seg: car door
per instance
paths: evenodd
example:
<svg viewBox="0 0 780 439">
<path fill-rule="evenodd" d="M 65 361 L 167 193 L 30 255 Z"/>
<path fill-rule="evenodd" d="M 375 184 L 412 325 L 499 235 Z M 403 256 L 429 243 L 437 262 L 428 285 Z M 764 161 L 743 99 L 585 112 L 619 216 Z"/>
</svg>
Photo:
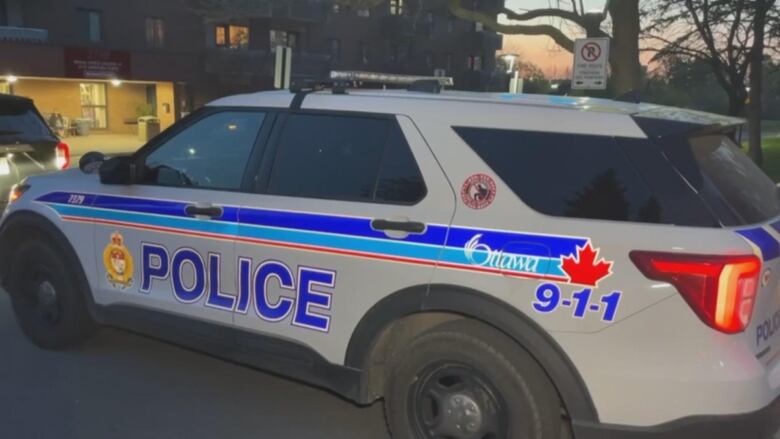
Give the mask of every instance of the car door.
<svg viewBox="0 0 780 439">
<path fill-rule="evenodd" d="M 95 247 L 99 276 L 96 300 L 103 305 L 133 305 L 197 318 L 232 326 L 236 287 L 234 242 L 239 206 L 244 203 L 246 196 L 242 191 L 246 169 L 258 144 L 262 142 L 262 127 L 270 120 L 266 112 L 249 110 L 208 109 L 193 117 L 182 127 L 178 127 L 138 153 L 143 172 L 138 185 L 102 185 L 92 204 L 91 214 L 95 223 Z"/>
<path fill-rule="evenodd" d="M 258 333 L 293 340 L 306 346 L 334 363 L 342 362 L 352 332 L 366 312 L 382 298 L 404 288 L 428 285 L 443 245 L 448 226 L 454 213 L 454 193 L 419 132 L 408 118 L 389 115 L 297 111 L 289 113 L 278 124 L 258 175 L 256 194 L 249 197 L 239 213 L 240 226 L 237 241 L 239 296 L 235 317 L 236 326 L 244 331 L 238 342 L 252 347 Z"/>
</svg>

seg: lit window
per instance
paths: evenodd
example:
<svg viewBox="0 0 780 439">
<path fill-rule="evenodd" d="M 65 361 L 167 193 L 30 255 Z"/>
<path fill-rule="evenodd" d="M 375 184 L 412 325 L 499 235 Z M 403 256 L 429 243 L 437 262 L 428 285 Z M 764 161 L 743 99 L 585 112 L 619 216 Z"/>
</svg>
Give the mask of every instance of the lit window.
<svg viewBox="0 0 780 439">
<path fill-rule="evenodd" d="M 367 8 L 359 8 L 361 9 L 357 9 L 356 14 L 358 17 L 365 18 L 369 18 L 370 16 L 370 10 Z"/>
<path fill-rule="evenodd" d="M 230 43 L 230 47 L 234 49 L 244 49 L 248 48 L 249 44 L 249 28 L 246 26 L 242 26 L 230 25 L 229 28 Z"/>
<path fill-rule="evenodd" d="M 405 11 L 404 10 L 404 0 L 390 0 L 390 14 L 393 15 L 403 15 Z"/>
<path fill-rule="evenodd" d="M 93 128 L 107 128 L 107 114 L 106 87 L 106 83 L 79 83 L 81 109 L 82 117 L 90 120 Z"/>
<path fill-rule="evenodd" d="M 247 26 L 233 25 L 217 25 L 215 28 L 215 45 L 218 47 L 228 47 L 232 49 L 247 49 L 249 45 L 249 29 Z"/>
<path fill-rule="evenodd" d="M 148 45 L 152 47 L 161 47 L 164 45 L 165 37 L 165 23 L 162 18 L 146 17 L 146 40 Z"/>
</svg>

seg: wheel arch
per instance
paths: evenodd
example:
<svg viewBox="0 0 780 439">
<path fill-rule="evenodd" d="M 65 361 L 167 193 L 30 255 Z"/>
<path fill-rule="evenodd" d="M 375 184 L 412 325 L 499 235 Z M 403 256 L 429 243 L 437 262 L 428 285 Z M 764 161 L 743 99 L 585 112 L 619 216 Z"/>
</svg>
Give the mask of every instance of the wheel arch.
<svg viewBox="0 0 780 439">
<path fill-rule="evenodd" d="M 479 291 L 454 285 L 436 284 L 428 286 L 418 286 L 405 289 L 386 297 L 373 306 L 363 317 L 355 329 L 350 339 L 345 358 L 345 366 L 363 371 L 360 402 L 369 403 L 381 395 L 372 394 L 373 384 L 371 374 L 372 358 L 384 335 L 400 320 L 429 316 L 423 326 L 428 326 L 454 318 L 470 318 L 497 329 L 511 338 L 530 353 L 545 371 L 557 390 L 572 419 L 581 422 L 598 422 L 598 414 L 583 379 L 565 352 L 547 332 L 527 316 L 507 303 Z"/>
</svg>

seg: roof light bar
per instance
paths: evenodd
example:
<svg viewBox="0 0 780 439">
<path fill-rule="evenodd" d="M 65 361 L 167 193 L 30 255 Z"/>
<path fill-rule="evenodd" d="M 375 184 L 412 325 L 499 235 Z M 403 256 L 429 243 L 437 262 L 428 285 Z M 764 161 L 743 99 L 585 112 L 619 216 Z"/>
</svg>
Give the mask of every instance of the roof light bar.
<svg viewBox="0 0 780 439">
<path fill-rule="evenodd" d="M 331 71 L 330 76 L 331 80 L 355 81 L 372 82 L 384 84 L 411 85 L 419 81 L 438 81 L 440 85 L 444 87 L 449 86 L 454 86 L 454 81 L 452 77 L 421 76 L 379 73 L 359 71 Z"/>
</svg>

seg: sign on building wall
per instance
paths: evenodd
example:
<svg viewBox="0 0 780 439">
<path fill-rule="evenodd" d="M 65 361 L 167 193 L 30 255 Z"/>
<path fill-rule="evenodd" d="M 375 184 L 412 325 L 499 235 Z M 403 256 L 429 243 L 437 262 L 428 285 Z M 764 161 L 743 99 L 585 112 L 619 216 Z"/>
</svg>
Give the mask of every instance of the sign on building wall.
<svg viewBox="0 0 780 439">
<path fill-rule="evenodd" d="M 574 63 L 572 83 L 572 89 L 580 89 L 603 90 L 607 87 L 610 38 L 587 38 L 575 40 Z"/>
<path fill-rule="evenodd" d="M 64 48 L 65 72 L 66 76 L 71 78 L 90 79 L 130 79 L 131 75 L 130 60 L 130 52 L 83 48 Z"/>
</svg>

